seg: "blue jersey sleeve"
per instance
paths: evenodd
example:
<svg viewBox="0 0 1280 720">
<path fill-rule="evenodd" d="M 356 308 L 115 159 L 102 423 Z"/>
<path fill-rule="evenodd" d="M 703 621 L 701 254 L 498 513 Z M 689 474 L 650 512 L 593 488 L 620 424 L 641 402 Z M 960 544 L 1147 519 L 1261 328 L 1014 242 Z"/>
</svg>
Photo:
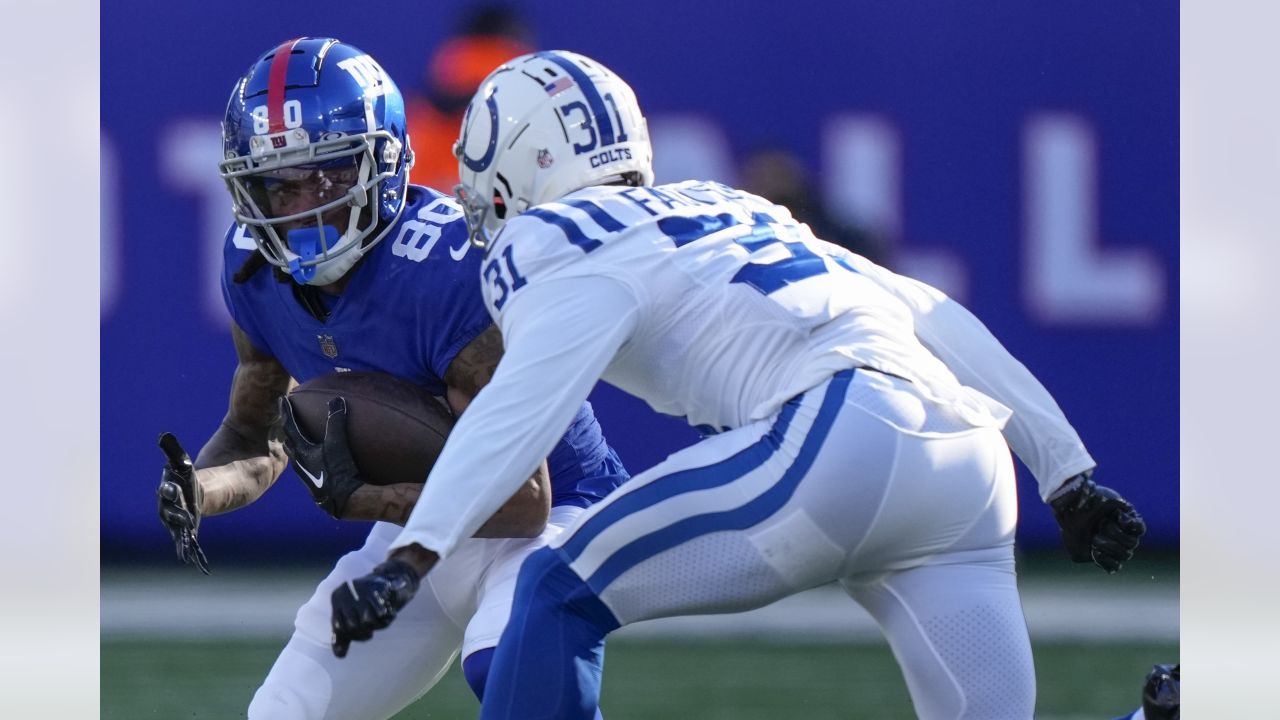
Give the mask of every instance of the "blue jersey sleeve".
<svg viewBox="0 0 1280 720">
<path fill-rule="evenodd" d="M 244 284 L 236 283 L 234 277 L 243 265 L 259 250 L 245 228 L 233 223 L 228 230 L 224 242 L 224 262 L 221 277 L 221 289 L 225 305 L 233 321 L 245 334 L 256 349 L 269 354 L 273 354 L 257 319 L 254 313 L 254 303 L 247 301 L 245 284 L 263 281 L 263 275 L 268 282 L 274 282 L 269 265 L 263 267 Z"/>
<path fill-rule="evenodd" d="M 450 279 L 455 285 L 451 291 L 441 294 L 450 300 L 443 309 L 436 305 L 434 311 L 438 317 L 432 336 L 423 338 L 430 349 L 430 370 L 442 380 L 457 354 L 482 332 L 491 325 L 492 321 L 485 308 L 479 283 L 479 264 L 482 252 L 472 247 L 461 261 L 456 264 Z M 446 232 L 457 230 L 465 239 L 466 229 L 464 223 L 459 222 L 448 228 Z"/>
<path fill-rule="evenodd" d="M 414 188 L 412 207 L 406 209 L 406 216 L 385 241 L 391 247 L 382 253 L 385 257 L 385 270 L 391 276 L 379 282 L 380 288 L 400 288 L 404 295 L 401 301 L 416 304 L 414 326 L 426 372 L 442 381 L 453 360 L 462 349 L 491 324 L 483 303 L 479 273 L 482 252 L 469 244 L 467 229 L 461 211 L 452 198 L 425 188 Z"/>
</svg>

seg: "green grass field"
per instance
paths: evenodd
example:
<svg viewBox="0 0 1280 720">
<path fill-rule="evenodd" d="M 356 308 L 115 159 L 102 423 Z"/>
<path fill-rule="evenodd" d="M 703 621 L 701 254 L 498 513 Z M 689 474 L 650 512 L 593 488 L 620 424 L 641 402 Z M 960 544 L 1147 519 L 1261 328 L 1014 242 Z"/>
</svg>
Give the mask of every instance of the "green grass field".
<svg viewBox="0 0 1280 720">
<path fill-rule="evenodd" d="M 790 718 L 913 718 L 905 686 L 887 647 L 880 644 L 804 644 L 768 642 L 712 641 L 688 643 L 625 639 L 609 643 L 602 708 L 608 720 L 671 718 L 742 720 Z M 134 640 L 107 638 L 101 644 L 101 719 L 111 720 L 244 717 L 248 701 L 284 641 L 196 640 Z M 1151 664 L 1176 660 L 1179 648 L 1174 643 L 1040 643 L 1035 646 L 1039 691 L 1037 719 L 1112 718 L 1137 707 L 1142 678 Z M 398 720 L 475 717 L 478 708 L 456 665 L 427 696 L 397 716 Z"/>
</svg>

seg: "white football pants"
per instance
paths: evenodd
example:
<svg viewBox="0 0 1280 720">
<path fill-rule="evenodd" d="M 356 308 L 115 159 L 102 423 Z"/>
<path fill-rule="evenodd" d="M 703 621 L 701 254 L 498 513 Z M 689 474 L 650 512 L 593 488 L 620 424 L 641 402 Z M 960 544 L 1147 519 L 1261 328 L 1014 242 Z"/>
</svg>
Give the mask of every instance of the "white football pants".
<svg viewBox="0 0 1280 720">
<path fill-rule="evenodd" d="M 339 584 L 366 574 L 387 558 L 388 547 L 402 528 L 388 523 L 376 523 L 362 547 L 343 556 L 296 615 L 294 632 L 247 709 L 249 720 L 379 720 L 390 717 L 427 692 L 444 674 L 461 648 L 463 658 L 476 651 L 495 646 L 509 617 L 515 581 L 521 562 L 530 552 L 545 545 L 584 510 L 575 506 L 553 507 L 547 527 L 538 539 L 469 539 L 430 572 L 412 601 L 401 610 L 391 628 L 376 633 L 370 641 L 353 643 L 344 659 L 335 658 L 331 649 L 331 593 Z"/>
<path fill-rule="evenodd" d="M 704 440 L 639 475 L 588 511 L 551 545 L 623 625 L 656 617 L 739 611 L 759 607 L 801 590 L 836 581 L 878 621 L 904 674 L 917 714 L 922 718 L 1031 719 L 1035 700 L 1034 668 L 1015 578 L 1013 544 L 1017 513 L 1012 460 L 999 428 L 969 426 L 950 409 L 923 398 L 911 383 L 871 371 L 844 372 L 789 402 L 773 417 Z"/>
</svg>

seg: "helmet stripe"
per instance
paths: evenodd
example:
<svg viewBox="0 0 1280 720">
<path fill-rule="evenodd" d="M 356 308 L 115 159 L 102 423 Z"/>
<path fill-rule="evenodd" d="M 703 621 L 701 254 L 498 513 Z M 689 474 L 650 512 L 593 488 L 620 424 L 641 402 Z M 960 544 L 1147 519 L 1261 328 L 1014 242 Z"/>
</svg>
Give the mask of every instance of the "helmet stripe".
<svg viewBox="0 0 1280 720">
<path fill-rule="evenodd" d="M 268 101 L 267 105 L 269 122 L 269 132 L 274 133 L 285 130 L 283 107 L 288 66 L 293 47 L 304 38 L 299 37 L 286 42 L 277 47 L 271 62 L 268 83 Z"/>
<path fill-rule="evenodd" d="M 553 51 L 537 52 L 536 56 L 550 61 L 561 67 L 574 79 L 581 89 L 591 109 L 596 124 L 600 131 L 601 136 L 600 143 L 601 147 L 613 145 L 615 141 L 615 135 L 611 117 L 599 92 L 592 81 L 578 65 L 569 59 Z"/>
</svg>

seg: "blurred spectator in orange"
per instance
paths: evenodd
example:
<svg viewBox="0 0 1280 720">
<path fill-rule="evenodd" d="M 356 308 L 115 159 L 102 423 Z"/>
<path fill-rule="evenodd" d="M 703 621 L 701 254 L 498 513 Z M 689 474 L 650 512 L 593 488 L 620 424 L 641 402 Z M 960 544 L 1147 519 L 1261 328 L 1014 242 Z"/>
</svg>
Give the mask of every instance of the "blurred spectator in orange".
<svg viewBox="0 0 1280 720">
<path fill-rule="evenodd" d="M 406 92 L 407 125 L 416 160 L 411 173 L 411 182 L 449 193 L 457 182 L 457 161 L 452 154 L 452 145 L 457 138 L 466 106 L 481 81 L 496 67 L 507 60 L 532 51 L 528 29 L 522 17 L 509 7 L 498 5 L 485 5 L 475 9 L 465 19 L 459 32 L 439 46 L 428 60 L 423 86 L 416 91 Z"/>
<path fill-rule="evenodd" d="M 839 245 L 887 268 L 890 254 L 883 241 L 865 229 L 846 225 L 834 219 L 823 205 L 821 194 L 814 186 L 805 164 L 791 152 L 778 147 L 771 147 L 754 152 L 745 159 L 740 170 L 740 181 L 744 189 L 790 209 L 797 220 L 808 225 L 817 237 Z"/>
</svg>

